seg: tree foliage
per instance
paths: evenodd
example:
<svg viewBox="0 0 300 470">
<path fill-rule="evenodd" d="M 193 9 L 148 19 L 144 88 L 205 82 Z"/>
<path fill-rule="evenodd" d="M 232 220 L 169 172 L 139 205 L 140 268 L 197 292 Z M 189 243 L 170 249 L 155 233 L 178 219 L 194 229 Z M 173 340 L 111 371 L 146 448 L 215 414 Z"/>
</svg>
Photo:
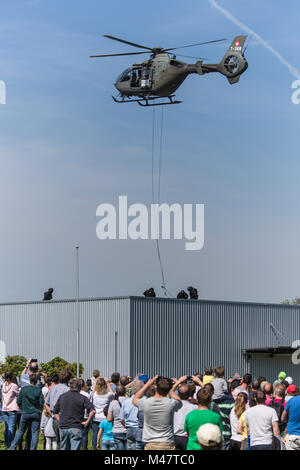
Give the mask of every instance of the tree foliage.
<svg viewBox="0 0 300 470">
<path fill-rule="evenodd" d="M 53 375 L 54 374 L 58 374 L 62 369 L 67 368 L 71 370 L 73 376 L 76 377 L 77 373 L 77 364 L 75 363 L 70 363 L 63 359 L 59 357 L 56 357 L 46 363 L 41 363 L 39 367 L 39 370 L 49 376 Z M 79 367 L 79 375 L 81 376 L 83 372 L 84 369 L 82 364 L 80 362 Z"/>
<path fill-rule="evenodd" d="M 27 361 L 27 359 L 23 356 L 16 355 L 14 356 L 8 356 L 5 358 L 5 362 L 0 363 L 0 373 L 2 374 L 6 371 L 11 370 L 16 377 L 20 377 L 21 374 L 26 365 Z"/>
<path fill-rule="evenodd" d="M 296 298 L 294 299 L 291 301 L 290 301 L 287 299 L 282 302 L 282 304 L 289 305 L 300 305 L 300 298 Z"/>
</svg>

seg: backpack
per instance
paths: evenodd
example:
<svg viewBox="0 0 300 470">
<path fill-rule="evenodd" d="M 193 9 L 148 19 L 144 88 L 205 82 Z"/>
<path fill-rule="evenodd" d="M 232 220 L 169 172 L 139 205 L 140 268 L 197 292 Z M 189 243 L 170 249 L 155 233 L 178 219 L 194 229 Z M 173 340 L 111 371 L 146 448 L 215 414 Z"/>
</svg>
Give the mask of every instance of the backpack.
<svg viewBox="0 0 300 470">
<path fill-rule="evenodd" d="M 272 401 L 267 405 L 275 410 L 278 417 L 278 422 L 280 433 L 284 431 L 286 424 L 281 421 L 281 417 L 284 410 L 284 408 L 283 404 L 284 400 L 282 398 L 279 402 L 275 402 L 273 398 Z"/>
</svg>

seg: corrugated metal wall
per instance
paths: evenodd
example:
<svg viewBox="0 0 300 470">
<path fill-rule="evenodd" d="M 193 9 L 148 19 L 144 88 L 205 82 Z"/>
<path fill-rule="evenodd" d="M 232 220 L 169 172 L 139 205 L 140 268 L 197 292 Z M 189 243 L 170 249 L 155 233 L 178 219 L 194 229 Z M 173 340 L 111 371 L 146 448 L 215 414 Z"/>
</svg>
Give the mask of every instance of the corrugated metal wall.
<svg viewBox="0 0 300 470">
<path fill-rule="evenodd" d="M 94 368 L 100 369 L 101 375 L 110 375 L 115 369 L 122 373 L 134 375 L 138 372 L 144 372 L 150 375 L 159 374 L 171 376 L 201 372 L 205 366 L 225 365 L 227 377 L 236 371 L 242 373 L 248 371 L 249 365 L 242 353 L 243 349 L 275 346 L 279 344 L 270 326 L 271 322 L 286 340 L 282 340 L 285 346 L 300 338 L 300 307 L 293 306 L 205 301 L 195 301 L 171 299 L 154 299 L 138 297 L 80 300 L 80 361 L 84 364 L 85 370 L 84 376 L 88 378 Z M 45 362 L 58 355 L 71 362 L 76 362 L 76 344 L 77 312 L 76 301 L 52 301 L 44 302 L 0 305 L 0 354 L 12 355 L 37 356 L 40 362 Z M 300 366 L 292 365 L 290 357 L 282 358 L 275 358 L 253 356 L 250 362 L 251 372 L 254 376 L 265 375 L 271 380 L 279 370 L 285 370 L 300 382 Z"/>
<path fill-rule="evenodd" d="M 168 299 L 132 298 L 131 309 L 132 340 L 131 347 L 131 370 L 146 371 L 149 375 L 159 374 L 176 377 L 201 371 L 207 366 L 225 365 L 227 377 L 235 372 L 244 373 L 248 371 L 249 366 L 242 352 L 243 349 L 252 348 L 278 346 L 278 342 L 270 326 L 271 322 L 275 327 L 285 337 L 285 346 L 289 345 L 295 340 L 300 338 L 300 307 L 293 306 L 204 301 L 196 301 Z M 276 357 L 272 363 L 268 360 L 252 359 L 250 365 L 253 376 L 264 375 L 273 380 L 276 367 Z M 283 366 L 291 365 L 291 358 L 278 361 L 278 369 L 282 370 Z M 300 384 L 300 366 L 295 366 L 291 369 Z"/>
<path fill-rule="evenodd" d="M 77 306 L 76 301 L 53 301 L 45 302 L 0 305 L 0 338 L 2 355 L 22 355 L 26 357 L 37 357 L 40 362 L 46 362 L 54 357 L 59 356 L 70 362 L 76 362 L 76 356 Z M 129 374 L 130 370 L 130 298 L 125 298 L 84 300 L 79 302 L 80 310 L 80 360 L 85 368 L 84 377 L 90 377 L 91 371 L 95 368 L 99 369 L 102 376 L 107 376 L 117 369 Z"/>
</svg>

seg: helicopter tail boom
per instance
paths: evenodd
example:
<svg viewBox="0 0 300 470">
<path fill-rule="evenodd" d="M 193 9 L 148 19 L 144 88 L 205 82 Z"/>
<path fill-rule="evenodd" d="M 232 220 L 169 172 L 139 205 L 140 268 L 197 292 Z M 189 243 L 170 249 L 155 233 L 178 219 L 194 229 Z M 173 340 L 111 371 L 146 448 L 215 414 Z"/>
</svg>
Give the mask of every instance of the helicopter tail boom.
<svg viewBox="0 0 300 470">
<path fill-rule="evenodd" d="M 241 74 L 245 72 L 248 67 L 248 63 L 243 54 L 243 49 L 247 36 L 238 36 L 234 38 L 234 39 L 219 64 L 205 64 L 201 61 L 197 62 L 196 65 L 197 73 L 201 75 L 212 72 L 218 72 L 226 76 L 230 84 L 233 84 L 238 82 Z"/>
</svg>

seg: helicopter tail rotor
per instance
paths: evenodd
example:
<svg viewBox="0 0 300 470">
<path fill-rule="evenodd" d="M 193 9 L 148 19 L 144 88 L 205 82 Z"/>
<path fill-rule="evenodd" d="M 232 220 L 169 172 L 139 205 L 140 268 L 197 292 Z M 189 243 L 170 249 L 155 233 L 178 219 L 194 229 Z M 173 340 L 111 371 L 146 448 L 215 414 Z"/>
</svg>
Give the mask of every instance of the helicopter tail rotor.
<svg viewBox="0 0 300 470">
<path fill-rule="evenodd" d="M 235 37 L 226 53 L 222 59 L 219 65 L 219 72 L 226 76 L 230 84 L 233 84 L 238 82 L 241 74 L 245 72 L 248 67 L 248 63 L 243 54 L 243 49 L 247 36 L 239 36 Z"/>
<path fill-rule="evenodd" d="M 245 72 L 248 67 L 248 63 L 243 54 L 243 49 L 247 36 L 236 36 L 219 64 L 205 64 L 204 65 L 202 61 L 198 61 L 195 65 L 196 65 L 196 72 L 201 75 L 211 72 L 218 72 L 226 76 L 230 84 L 234 84 L 238 82 L 241 74 Z"/>
</svg>

